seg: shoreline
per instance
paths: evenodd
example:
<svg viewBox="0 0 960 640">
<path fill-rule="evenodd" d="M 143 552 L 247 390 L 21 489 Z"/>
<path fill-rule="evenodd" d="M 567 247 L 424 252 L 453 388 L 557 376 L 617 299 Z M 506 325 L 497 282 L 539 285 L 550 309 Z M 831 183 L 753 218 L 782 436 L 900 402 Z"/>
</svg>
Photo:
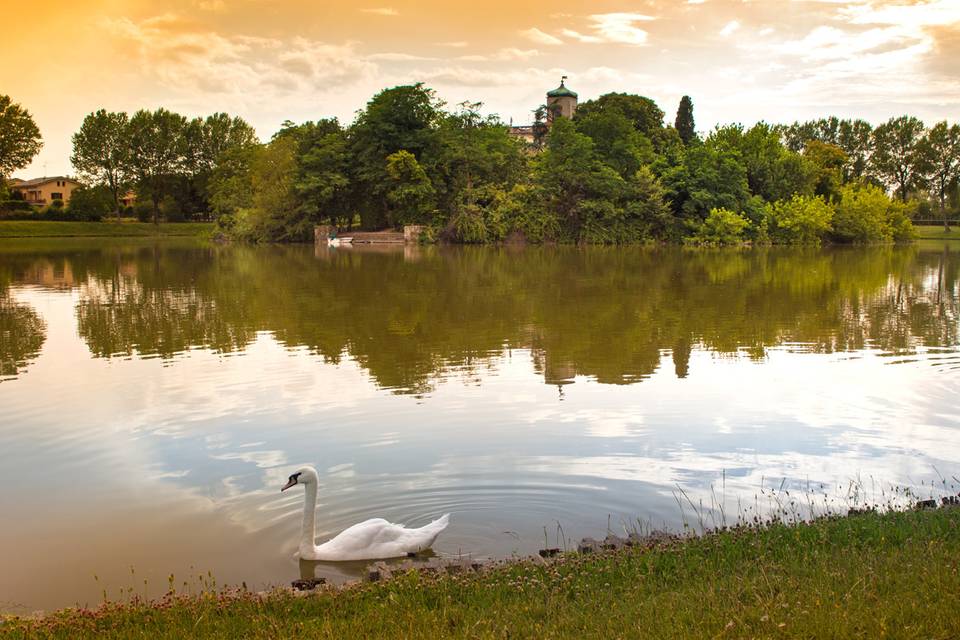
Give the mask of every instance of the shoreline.
<svg viewBox="0 0 960 640">
<path fill-rule="evenodd" d="M 97 222 L 80 221 L 22 220 L 0 220 L 0 240 L 63 238 L 149 238 L 188 237 L 213 240 L 215 222 L 164 222 L 159 225 L 127 219 L 118 222 L 112 219 L 105 219 Z M 928 226 L 915 226 L 916 236 L 912 242 L 928 240 L 960 240 L 960 226 L 953 226 L 948 234 L 944 232 L 942 226 Z M 739 248 L 756 246 L 750 243 L 724 245 L 694 244 L 683 242 L 664 243 L 644 241 L 625 245 L 607 245 L 612 246 L 638 246 L 657 245 L 699 248 Z M 499 242 L 464 246 L 486 246 L 525 245 L 529 243 Z M 819 246 L 879 246 L 874 244 L 823 243 Z M 806 246 L 805 245 L 756 245 L 761 246 Z M 879 243 L 880 246 L 905 243 Z M 291 244 L 314 244 L 309 242 Z"/>
<path fill-rule="evenodd" d="M 722 529 L 702 535 L 635 537 L 602 541 L 589 551 L 581 545 L 579 551 L 482 563 L 449 561 L 428 569 L 380 571 L 380 563 L 375 563 L 367 580 L 338 587 L 304 584 L 255 593 L 242 588 L 187 596 L 170 593 L 158 602 L 107 603 L 94 610 L 66 609 L 38 618 L 8 618 L 0 624 L 0 638 L 285 637 L 306 633 L 307 637 L 568 637 L 877 637 L 892 632 L 904 637 L 954 637 L 960 630 L 960 511 L 953 497 L 936 509 L 928 501 L 909 511 L 859 511 L 792 524 L 782 522 Z"/>
<path fill-rule="evenodd" d="M 214 223 L 208 222 L 182 222 L 154 224 L 149 222 L 105 220 L 97 222 L 73 221 L 25 220 L 0 220 L 0 241 L 7 240 L 57 238 L 138 238 L 161 237 L 184 237 L 207 238 L 212 234 Z"/>
</svg>

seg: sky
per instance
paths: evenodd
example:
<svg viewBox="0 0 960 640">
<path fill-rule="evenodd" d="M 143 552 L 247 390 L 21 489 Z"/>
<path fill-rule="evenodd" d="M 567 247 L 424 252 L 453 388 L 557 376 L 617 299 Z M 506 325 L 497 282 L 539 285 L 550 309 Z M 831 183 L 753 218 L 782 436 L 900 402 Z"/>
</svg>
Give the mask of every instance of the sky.
<svg viewBox="0 0 960 640">
<path fill-rule="evenodd" d="M 381 88 L 422 81 L 451 106 L 467 100 L 484 102 L 483 110 L 522 125 L 564 74 L 582 101 L 612 91 L 636 93 L 654 98 L 672 123 L 681 96 L 692 96 L 698 129 L 705 131 L 721 123 L 787 122 L 830 115 L 864 118 L 874 123 L 907 113 L 928 121 L 960 121 L 960 0 L 554 0 L 458 2 L 447 0 L 173 0 L 34 0 L 5 12 L 11 25 L 0 42 L 0 90 L 33 113 L 44 139 L 44 149 L 18 177 L 70 174 L 70 139 L 85 115 L 100 108 L 128 111 L 162 106 L 192 117 L 222 111 L 245 118 L 265 141 L 288 119 L 297 122 L 335 116 L 345 123 Z"/>
</svg>

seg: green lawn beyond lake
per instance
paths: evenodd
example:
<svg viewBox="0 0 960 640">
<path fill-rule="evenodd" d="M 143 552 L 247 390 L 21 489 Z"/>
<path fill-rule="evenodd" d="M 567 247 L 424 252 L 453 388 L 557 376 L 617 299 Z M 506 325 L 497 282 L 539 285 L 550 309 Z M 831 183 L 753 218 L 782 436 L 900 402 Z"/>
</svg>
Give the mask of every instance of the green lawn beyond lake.
<svg viewBox="0 0 960 640">
<path fill-rule="evenodd" d="M 163 223 L 159 225 L 130 221 L 75 222 L 69 221 L 8 221 L 0 221 L 0 238 L 55 237 L 139 237 L 162 236 L 208 236 L 213 228 L 213 223 Z"/>
</svg>

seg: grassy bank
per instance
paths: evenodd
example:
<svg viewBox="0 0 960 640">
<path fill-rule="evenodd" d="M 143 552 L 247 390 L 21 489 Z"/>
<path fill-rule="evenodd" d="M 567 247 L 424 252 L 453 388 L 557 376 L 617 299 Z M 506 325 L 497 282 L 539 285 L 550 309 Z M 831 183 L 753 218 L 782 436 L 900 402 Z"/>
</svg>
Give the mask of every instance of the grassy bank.
<svg viewBox="0 0 960 640">
<path fill-rule="evenodd" d="M 384 582 L 299 597 L 283 591 L 267 597 L 241 594 L 165 600 L 161 603 L 112 605 L 95 612 L 65 611 L 38 621 L 10 620 L 0 626 L 0 637 L 107 638 L 266 638 L 289 637 L 332 638 L 739 638 L 743 637 L 836 638 L 954 638 L 960 636 L 960 508 L 834 518 L 794 527 L 776 526 L 763 530 L 732 531 L 700 538 L 588 555 L 569 555 L 551 564 L 517 563 L 477 573 L 433 577 L 409 574 Z"/>
<path fill-rule="evenodd" d="M 213 223 L 163 223 L 159 225 L 134 221 L 71 222 L 57 221 L 22 221 L 6 220 L 0 222 L 0 238 L 57 237 L 152 237 L 156 236 L 167 237 L 207 237 L 212 231 Z"/>
<path fill-rule="evenodd" d="M 960 227 L 951 224 L 950 232 L 945 232 L 942 225 L 936 226 L 915 226 L 918 239 L 931 240 L 960 240 Z"/>
</svg>

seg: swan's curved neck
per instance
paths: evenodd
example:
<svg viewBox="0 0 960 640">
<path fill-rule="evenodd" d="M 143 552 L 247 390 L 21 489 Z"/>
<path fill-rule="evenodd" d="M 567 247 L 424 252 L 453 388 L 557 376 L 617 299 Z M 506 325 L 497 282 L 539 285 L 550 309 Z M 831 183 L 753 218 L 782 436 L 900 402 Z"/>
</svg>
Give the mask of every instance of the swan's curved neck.
<svg viewBox="0 0 960 640">
<path fill-rule="evenodd" d="M 306 548 L 312 550 L 315 545 L 316 510 L 317 496 L 317 484 L 313 482 L 305 483 L 305 499 L 300 544 L 301 556 Z"/>
</svg>

